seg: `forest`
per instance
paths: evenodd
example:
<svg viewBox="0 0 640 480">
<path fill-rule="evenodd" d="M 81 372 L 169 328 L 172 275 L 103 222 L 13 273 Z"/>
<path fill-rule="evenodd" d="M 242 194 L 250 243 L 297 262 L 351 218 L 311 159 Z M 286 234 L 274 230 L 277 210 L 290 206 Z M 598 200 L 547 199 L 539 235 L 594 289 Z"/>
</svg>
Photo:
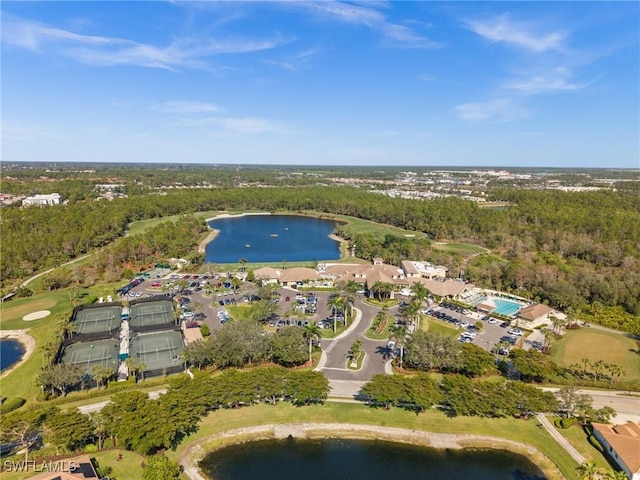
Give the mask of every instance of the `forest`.
<svg viewBox="0 0 640 480">
<path fill-rule="evenodd" d="M 246 181 L 242 186 L 230 186 L 232 174 L 225 171 L 221 185 L 215 188 L 195 188 L 162 192 L 129 190 L 129 198 L 96 201 L 82 195 L 90 190 L 65 178 L 60 182 L 78 187 L 77 195 L 66 205 L 43 208 L 4 207 L 0 227 L 3 240 L 1 274 L 4 291 L 31 275 L 101 248 L 99 277 L 112 262 L 113 277 L 122 274 L 122 264 L 140 264 L 194 251 L 198 236 L 206 229 L 202 218 L 197 222 L 166 223 L 141 237 L 125 237 L 128 223 L 138 220 L 214 210 L 231 211 L 318 212 L 327 216 L 346 215 L 424 233 L 430 240 L 391 236 L 381 239 L 370 237 L 346 238 L 357 246 L 357 256 L 368 259 L 378 256 L 395 265 L 405 257 L 448 265 L 451 274 L 483 286 L 509 291 L 556 307 L 583 318 L 640 334 L 640 196 L 635 182 L 625 182 L 625 188 L 588 192 L 569 192 L 498 187 L 489 191 L 489 200 L 508 202 L 509 207 L 500 209 L 482 208 L 476 203 L 456 197 L 416 200 L 393 198 L 353 187 L 296 185 L 261 187 Z M 435 248 L 437 243 L 445 240 L 471 243 L 486 247 L 491 252 L 467 258 Z M 256 170 L 248 178 L 276 178 L 275 172 Z M 21 179 L 22 190 L 32 183 Z"/>
</svg>

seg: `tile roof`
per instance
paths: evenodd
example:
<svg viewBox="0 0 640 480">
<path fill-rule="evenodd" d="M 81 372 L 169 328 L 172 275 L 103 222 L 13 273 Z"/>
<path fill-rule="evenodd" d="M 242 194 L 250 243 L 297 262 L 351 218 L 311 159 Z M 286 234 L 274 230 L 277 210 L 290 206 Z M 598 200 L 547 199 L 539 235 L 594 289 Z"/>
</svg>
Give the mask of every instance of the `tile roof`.
<svg viewBox="0 0 640 480">
<path fill-rule="evenodd" d="M 611 425 L 596 423 L 592 423 L 593 429 L 598 431 L 615 451 L 620 459 L 628 466 L 632 473 L 640 473 L 640 425 L 629 421 L 625 424 L 617 425 Z"/>
</svg>

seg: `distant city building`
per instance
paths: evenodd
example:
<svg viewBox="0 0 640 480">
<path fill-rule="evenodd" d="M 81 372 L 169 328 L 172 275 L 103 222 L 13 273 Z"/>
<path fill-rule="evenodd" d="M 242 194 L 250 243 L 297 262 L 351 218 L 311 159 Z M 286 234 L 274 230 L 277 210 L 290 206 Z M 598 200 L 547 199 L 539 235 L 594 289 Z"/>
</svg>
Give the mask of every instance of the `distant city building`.
<svg viewBox="0 0 640 480">
<path fill-rule="evenodd" d="M 31 205 L 40 206 L 46 206 L 57 205 L 61 204 L 61 196 L 57 192 L 52 194 L 39 194 L 25 198 L 22 203 L 23 206 L 33 206 Z"/>
</svg>

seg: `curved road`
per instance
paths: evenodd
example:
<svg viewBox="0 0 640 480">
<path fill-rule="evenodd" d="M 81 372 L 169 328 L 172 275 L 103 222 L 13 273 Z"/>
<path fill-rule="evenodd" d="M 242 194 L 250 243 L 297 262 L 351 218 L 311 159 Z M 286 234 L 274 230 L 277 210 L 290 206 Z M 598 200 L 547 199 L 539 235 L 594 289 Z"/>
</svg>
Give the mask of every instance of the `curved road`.
<svg viewBox="0 0 640 480">
<path fill-rule="evenodd" d="M 329 381 L 332 388 L 331 396 L 353 397 L 359 390 L 362 385 L 371 379 L 374 374 L 392 373 L 391 366 L 391 358 L 386 347 L 388 340 L 370 340 L 363 335 L 369 328 L 372 320 L 378 312 L 378 308 L 370 306 L 359 300 L 355 308 L 356 316 L 351 326 L 339 336 L 325 344 L 328 340 L 323 340 L 323 352 L 321 360 L 315 370 L 322 372 Z M 351 370 L 347 368 L 349 350 L 356 340 L 361 340 L 362 348 L 366 355 L 360 370 Z"/>
</svg>

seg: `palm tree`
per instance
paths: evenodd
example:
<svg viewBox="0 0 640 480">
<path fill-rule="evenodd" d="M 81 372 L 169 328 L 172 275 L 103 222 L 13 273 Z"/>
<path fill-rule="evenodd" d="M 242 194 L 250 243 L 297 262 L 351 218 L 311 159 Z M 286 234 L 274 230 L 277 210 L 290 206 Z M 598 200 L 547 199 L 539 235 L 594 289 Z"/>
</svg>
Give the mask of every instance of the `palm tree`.
<svg viewBox="0 0 640 480">
<path fill-rule="evenodd" d="M 349 351 L 349 355 L 352 361 L 358 360 L 357 359 L 361 352 L 362 348 L 362 343 L 360 339 L 356 339 L 353 343 Z"/>
<path fill-rule="evenodd" d="M 144 383 L 145 378 L 144 377 L 144 373 L 147 368 L 147 366 L 145 363 L 141 362 L 137 364 L 137 370 L 140 374 L 141 375 L 141 379 Z"/>
<path fill-rule="evenodd" d="M 596 383 L 599 379 L 601 372 L 602 372 L 606 369 L 607 365 L 603 360 L 598 360 L 592 365 L 594 370 L 595 376 L 595 381 Z"/>
<path fill-rule="evenodd" d="M 358 290 L 360 288 L 356 281 L 350 280 L 346 282 L 340 282 L 337 286 L 339 296 L 342 298 L 344 310 L 349 306 L 351 317 L 353 317 L 353 310 L 356 299 L 359 297 Z M 346 311 L 345 312 L 345 323 L 347 319 Z"/>
<path fill-rule="evenodd" d="M 240 269 L 243 273 L 246 269 L 246 267 L 247 259 L 243 257 L 239 259 L 240 267 Z"/>
<path fill-rule="evenodd" d="M 422 283 L 416 282 L 411 285 L 411 291 L 413 295 L 414 300 L 421 306 L 424 300 L 428 299 L 429 292 L 425 286 Z"/>
<path fill-rule="evenodd" d="M 375 296 L 379 301 L 384 302 L 388 299 L 393 291 L 393 284 L 385 282 L 378 281 L 374 283 L 371 289 Z"/>
<path fill-rule="evenodd" d="M 589 359 L 587 358 L 582 358 L 579 362 L 582 368 L 582 371 L 585 377 L 586 377 L 589 372 L 588 373 L 588 369 L 591 365 L 591 363 Z"/>
<path fill-rule="evenodd" d="M 341 297 L 337 295 L 334 295 L 329 298 L 327 302 L 327 306 L 333 310 L 334 318 L 333 325 L 334 323 L 334 333 L 336 333 L 337 325 L 337 315 L 338 311 L 343 310 L 343 302 Z"/>
<path fill-rule="evenodd" d="M 543 349 L 546 354 L 550 353 L 552 344 L 554 339 L 555 339 L 555 335 L 553 331 L 547 328 L 541 329 L 541 331 L 544 336 L 545 341 Z"/>
<path fill-rule="evenodd" d="M 413 329 L 416 330 L 419 328 L 419 322 L 421 314 L 421 308 L 419 303 L 413 301 L 403 307 L 402 314 L 406 319 L 408 323 L 412 324 Z"/>
<path fill-rule="evenodd" d="M 400 352 L 399 356 L 400 362 L 400 368 L 402 368 L 403 362 L 403 356 L 404 350 L 403 352 L 404 345 L 406 338 L 406 330 L 405 326 L 401 325 L 395 325 L 390 328 L 391 337 L 390 338 L 394 340 L 396 345 L 400 348 Z"/>
<path fill-rule="evenodd" d="M 550 319 L 552 323 L 553 327 L 553 333 L 558 336 L 561 332 L 562 327 L 563 327 L 566 322 L 562 319 L 555 316 L 550 316 Z"/>
<path fill-rule="evenodd" d="M 628 478 L 627 474 L 623 471 L 609 471 L 604 474 L 604 479 L 607 480 L 627 480 Z"/>
<path fill-rule="evenodd" d="M 612 385 L 614 376 L 622 367 L 616 364 L 607 364 L 606 367 L 609 373 L 610 381 L 610 385 Z"/>
<path fill-rule="evenodd" d="M 577 470 L 580 480 L 593 480 L 598 470 L 597 466 L 594 462 L 591 461 L 587 462 L 583 462 L 579 467 L 578 465 Z"/>
<path fill-rule="evenodd" d="M 312 358 L 312 343 L 320 337 L 320 330 L 316 323 L 314 322 L 304 327 L 304 337 L 308 340 L 309 348 L 309 362 Z"/>
</svg>

